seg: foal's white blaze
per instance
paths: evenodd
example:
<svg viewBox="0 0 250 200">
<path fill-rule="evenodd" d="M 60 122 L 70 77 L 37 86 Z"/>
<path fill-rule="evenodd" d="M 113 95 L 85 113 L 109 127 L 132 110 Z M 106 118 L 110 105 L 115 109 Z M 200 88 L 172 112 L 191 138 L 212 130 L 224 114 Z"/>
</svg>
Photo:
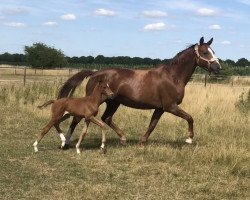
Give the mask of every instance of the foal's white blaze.
<svg viewBox="0 0 250 200">
<path fill-rule="evenodd" d="M 34 147 L 35 152 L 39 151 L 38 150 L 37 146 L 38 142 L 36 140 L 33 145 Z"/>
<path fill-rule="evenodd" d="M 60 133 L 59 135 L 62 142 L 61 146 L 64 147 L 65 145 L 66 138 L 65 137 L 63 133 Z"/>
<path fill-rule="evenodd" d="M 68 114 L 70 112 L 66 111 L 65 111 L 64 115 Z"/>
<path fill-rule="evenodd" d="M 188 138 L 187 140 L 186 138 L 186 143 L 191 144 L 192 144 L 192 138 Z"/>
</svg>

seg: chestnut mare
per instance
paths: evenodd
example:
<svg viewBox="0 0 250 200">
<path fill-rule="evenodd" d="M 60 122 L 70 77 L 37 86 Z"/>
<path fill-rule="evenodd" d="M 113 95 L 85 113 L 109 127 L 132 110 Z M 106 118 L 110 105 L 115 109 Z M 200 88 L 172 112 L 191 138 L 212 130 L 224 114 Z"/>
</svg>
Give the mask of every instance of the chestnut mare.
<svg viewBox="0 0 250 200">
<path fill-rule="evenodd" d="M 196 67 L 199 66 L 210 72 L 217 74 L 219 73 L 221 67 L 218 60 L 215 56 L 213 51 L 210 46 L 213 40 L 213 37 L 206 43 L 204 42 L 204 38 L 202 37 L 199 42 L 178 53 L 172 60 L 168 66 L 163 64 L 156 67 L 144 70 L 136 70 L 116 68 L 106 69 L 95 72 L 88 70 L 84 70 L 74 75 L 65 82 L 59 93 L 58 98 L 65 97 L 74 92 L 75 88 L 82 82 L 84 78 L 90 76 L 86 86 L 86 95 L 88 95 L 92 92 L 98 78 L 106 76 L 108 79 L 111 90 L 115 93 L 115 97 L 112 99 L 103 99 L 103 102 L 106 102 L 107 106 L 105 111 L 101 119 L 112 128 L 117 133 L 120 138 L 121 143 L 125 143 L 126 139 L 121 129 L 117 127 L 112 120 L 113 115 L 117 110 L 120 104 L 133 108 L 140 109 L 155 109 L 148 128 L 146 132 L 140 139 L 140 145 L 144 145 L 151 133 L 154 129 L 163 113 L 168 112 L 184 119 L 188 122 L 188 128 L 189 136 L 186 140 L 187 143 L 191 143 L 194 136 L 193 127 L 193 117 L 178 106 L 182 102 L 186 85 L 190 79 Z M 66 142 L 65 149 L 68 145 L 72 134 L 79 121 L 77 118 L 74 118 L 66 136 Z"/>
<path fill-rule="evenodd" d="M 98 108 L 102 102 L 102 96 L 108 99 L 113 97 L 114 93 L 111 91 L 107 81 L 103 82 L 98 82 L 94 88 L 93 92 L 88 96 L 81 98 L 62 98 L 55 100 L 51 100 L 37 107 L 41 109 L 53 103 L 51 110 L 52 114 L 51 119 L 45 127 L 44 127 L 42 132 L 38 134 L 37 139 L 33 145 L 36 153 L 38 150 L 37 146 L 38 144 L 44 136 L 51 128 L 53 126 L 55 127 L 62 141 L 62 148 L 65 144 L 65 138 L 60 127 L 60 123 L 67 119 L 72 115 L 79 120 L 85 117 L 86 128 L 85 126 L 76 145 L 76 149 L 78 154 L 80 153 L 80 145 L 83 139 L 87 132 L 88 127 L 90 122 L 94 123 L 102 128 L 102 142 L 101 149 L 105 154 L 105 145 L 106 139 L 105 128 L 105 124 L 95 118 L 98 112 Z M 65 111 L 68 113 L 64 115 Z"/>
</svg>

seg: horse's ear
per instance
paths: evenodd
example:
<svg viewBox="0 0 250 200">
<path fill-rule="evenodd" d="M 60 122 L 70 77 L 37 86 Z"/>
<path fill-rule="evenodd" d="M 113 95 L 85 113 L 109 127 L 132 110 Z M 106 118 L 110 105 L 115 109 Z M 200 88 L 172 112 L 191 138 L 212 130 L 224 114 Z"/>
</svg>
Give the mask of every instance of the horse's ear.
<svg viewBox="0 0 250 200">
<path fill-rule="evenodd" d="M 201 37 L 200 40 L 199 44 L 200 43 L 201 46 L 204 42 L 204 37 Z"/>
<path fill-rule="evenodd" d="M 212 38 L 206 43 L 209 45 L 211 45 L 213 41 L 213 38 Z"/>
</svg>

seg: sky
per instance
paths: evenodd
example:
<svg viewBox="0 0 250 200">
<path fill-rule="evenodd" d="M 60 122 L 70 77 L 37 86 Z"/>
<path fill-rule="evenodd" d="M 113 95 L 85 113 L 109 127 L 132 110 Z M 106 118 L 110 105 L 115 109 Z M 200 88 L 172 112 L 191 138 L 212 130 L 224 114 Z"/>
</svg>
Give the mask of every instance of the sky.
<svg viewBox="0 0 250 200">
<path fill-rule="evenodd" d="M 211 46 L 218 58 L 237 60 L 243 57 L 250 60 L 250 0 L 155 0 L 0 0 L 0 54 L 5 52 L 14 53 L 24 53 L 24 46 L 38 42 L 42 42 L 57 49 L 60 49 L 66 56 L 95 56 L 99 55 L 110 56 L 116 56 L 145 57 L 165 59 L 174 57 L 180 51 L 186 48 L 188 45 L 198 43 L 200 38 L 204 36 L 206 42 L 212 37 L 215 39 Z"/>
</svg>

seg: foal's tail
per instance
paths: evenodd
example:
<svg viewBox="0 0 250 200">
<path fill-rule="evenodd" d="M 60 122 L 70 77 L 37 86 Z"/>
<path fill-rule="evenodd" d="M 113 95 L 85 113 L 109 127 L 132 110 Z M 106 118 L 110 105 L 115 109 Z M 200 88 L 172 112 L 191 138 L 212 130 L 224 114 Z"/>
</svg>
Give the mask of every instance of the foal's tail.
<svg viewBox="0 0 250 200">
<path fill-rule="evenodd" d="M 71 96 L 74 92 L 77 86 L 79 86 L 85 78 L 90 76 L 94 74 L 96 72 L 89 70 L 82 70 L 68 79 L 61 88 L 58 95 L 57 99 L 59 99 L 65 97 Z"/>
<path fill-rule="evenodd" d="M 38 106 L 39 109 L 42 109 L 47 106 L 53 103 L 54 103 L 55 100 L 52 100 L 48 101 L 43 104 Z"/>
</svg>

